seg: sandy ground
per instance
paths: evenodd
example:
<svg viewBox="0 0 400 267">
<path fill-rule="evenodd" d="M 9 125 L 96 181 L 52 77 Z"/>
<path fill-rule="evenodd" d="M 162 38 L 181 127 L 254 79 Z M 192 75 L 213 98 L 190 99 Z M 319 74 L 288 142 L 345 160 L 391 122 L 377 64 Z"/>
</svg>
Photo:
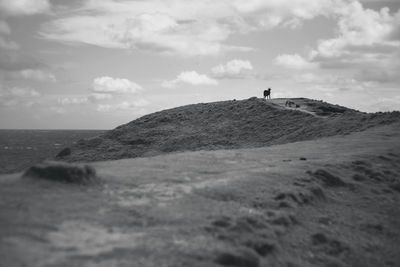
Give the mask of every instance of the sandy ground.
<svg viewBox="0 0 400 267">
<path fill-rule="evenodd" d="M 261 148 L 248 149 L 189 152 L 150 157 L 91 163 L 105 184 L 94 186 L 81 186 L 24 178 L 17 174 L 0 176 L 0 266 L 8 267 L 19 266 L 105 266 L 288 266 L 400 266 L 400 123 L 346 135 Z"/>
</svg>

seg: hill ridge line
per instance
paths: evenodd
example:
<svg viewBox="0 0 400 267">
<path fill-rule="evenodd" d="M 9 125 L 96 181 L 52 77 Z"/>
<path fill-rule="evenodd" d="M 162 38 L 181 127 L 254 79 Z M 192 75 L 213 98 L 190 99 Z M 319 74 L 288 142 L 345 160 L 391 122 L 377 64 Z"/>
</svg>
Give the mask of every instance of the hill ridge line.
<svg viewBox="0 0 400 267">
<path fill-rule="evenodd" d="M 380 125 L 390 124 L 400 120 L 400 112 L 374 113 L 365 113 L 320 101 L 303 98 L 290 100 L 295 106 L 288 107 L 285 99 L 278 99 L 266 100 L 254 97 L 244 100 L 232 100 L 207 103 L 192 104 L 156 112 L 142 117 L 117 127 L 96 137 L 78 141 L 74 146 L 64 149 L 56 156 L 56 160 L 73 161 L 94 161 L 125 158 L 144 157 L 182 151 L 211 150 L 259 147 L 288 143 L 360 131 Z"/>
</svg>

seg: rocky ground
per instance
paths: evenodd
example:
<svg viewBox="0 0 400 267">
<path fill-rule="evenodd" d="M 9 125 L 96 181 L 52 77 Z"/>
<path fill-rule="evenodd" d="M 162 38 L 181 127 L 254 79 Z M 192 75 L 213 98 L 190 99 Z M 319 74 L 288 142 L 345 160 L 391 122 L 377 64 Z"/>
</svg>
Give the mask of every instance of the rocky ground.
<svg viewBox="0 0 400 267">
<path fill-rule="evenodd" d="M 226 150 L 186 152 L 152 157 L 90 163 L 97 172 L 98 184 L 77 184 L 60 182 L 57 178 L 46 180 L 34 176 L 17 174 L 0 176 L 0 266 L 105 266 L 240 266 L 244 267 L 269 266 L 372 266 L 400 266 L 400 122 L 342 136 L 336 136 L 267 147 Z M 309 120 L 314 121 L 314 114 L 306 114 Z"/>
</svg>

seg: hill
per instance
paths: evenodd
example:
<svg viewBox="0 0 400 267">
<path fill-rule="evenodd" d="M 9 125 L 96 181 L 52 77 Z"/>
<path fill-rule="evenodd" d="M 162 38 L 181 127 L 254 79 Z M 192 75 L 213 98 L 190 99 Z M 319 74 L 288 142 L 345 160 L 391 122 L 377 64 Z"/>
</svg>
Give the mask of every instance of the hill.
<svg viewBox="0 0 400 267">
<path fill-rule="evenodd" d="M 226 266 L 245 267 L 277 266 L 292 267 L 353 267 L 400 266 L 400 122 L 355 133 L 287 144 L 249 149 L 184 152 L 152 157 L 90 163 L 101 183 L 87 184 L 62 181 L 58 175 L 49 175 L 44 180 L 25 174 L 0 175 L 0 266 L 13 267 L 21 266 L 40 267 L 91 266 L 142 267 L 165 266 L 222 267 Z"/>
<path fill-rule="evenodd" d="M 93 138 L 83 139 L 71 147 L 65 149 L 56 156 L 57 160 L 74 161 L 94 161 L 151 156 L 173 152 L 245 148 L 258 147 L 287 143 L 349 133 L 362 130 L 379 125 L 389 124 L 400 120 L 400 112 L 369 114 L 319 101 L 302 98 L 289 99 L 297 105 L 293 107 L 285 107 L 285 99 L 263 100 L 254 97 L 246 100 L 195 104 L 166 110 L 147 115 Z"/>
</svg>

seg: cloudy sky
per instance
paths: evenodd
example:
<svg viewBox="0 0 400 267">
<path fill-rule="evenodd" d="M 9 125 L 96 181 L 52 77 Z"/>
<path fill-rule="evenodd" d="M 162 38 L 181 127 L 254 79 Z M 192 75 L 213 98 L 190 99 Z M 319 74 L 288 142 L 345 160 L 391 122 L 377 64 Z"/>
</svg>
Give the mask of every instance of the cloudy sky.
<svg viewBox="0 0 400 267">
<path fill-rule="evenodd" d="M 109 129 L 148 113 L 185 104 L 261 96 L 264 88 L 272 87 L 272 97 L 304 97 L 319 99 L 369 112 L 395 110 L 400 110 L 400 0 L 165 0 L 0 0 L 0 128 L 67 129 Z"/>
</svg>

